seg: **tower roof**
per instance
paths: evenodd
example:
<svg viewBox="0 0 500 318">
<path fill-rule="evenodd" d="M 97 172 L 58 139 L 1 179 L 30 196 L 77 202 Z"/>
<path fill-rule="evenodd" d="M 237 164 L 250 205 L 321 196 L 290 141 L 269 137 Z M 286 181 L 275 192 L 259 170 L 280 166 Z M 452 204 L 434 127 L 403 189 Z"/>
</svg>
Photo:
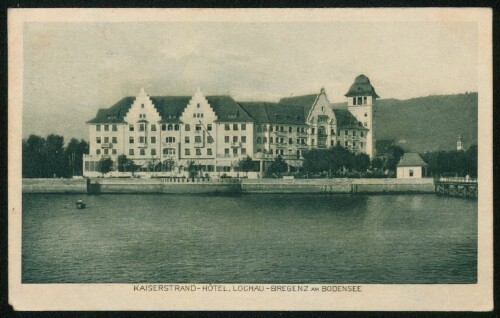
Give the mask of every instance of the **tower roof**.
<svg viewBox="0 0 500 318">
<path fill-rule="evenodd" d="M 359 75 L 355 79 L 354 83 L 350 86 L 349 90 L 345 95 L 346 97 L 363 96 L 372 96 L 376 98 L 380 98 L 379 97 L 376 93 L 374 88 L 371 84 L 369 78 L 363 74 Z"/>
<path fill-rule="evenodd" d="M 428 166 L 426 162 L 422 159 L 418 153 L 405 153 L 402 157 L 397 165 L 399 167 L 405 167 L 424 166 L 424 167 Z"/>
</svg>

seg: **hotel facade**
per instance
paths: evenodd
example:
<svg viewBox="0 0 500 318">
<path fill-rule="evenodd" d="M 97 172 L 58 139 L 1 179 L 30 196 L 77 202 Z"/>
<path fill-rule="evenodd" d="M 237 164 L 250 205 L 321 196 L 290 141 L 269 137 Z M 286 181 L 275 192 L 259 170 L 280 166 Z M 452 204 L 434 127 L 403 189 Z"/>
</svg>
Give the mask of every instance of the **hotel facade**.
<svg viewBox="0 0 500 318">
<path fill-rule="evenodd" d="M 83 169 L 85 177 L 98 175 L 98 161 L 104 157 L 110 157 L 116 165 L 118 156 L 125 155 L 139 166 L 139 171 L 149 171 L 164 172 L 170 175 L 182 174 L 191 161 L 202 173 L 233 173 L 241 158 L 251 157 L 260 172 L 265 171 L 267 165 L 280 155 L 292 169 L 301 169 L 304 151 L 311 149 L 325 149 L 337 146 L 342 146 L 356 153 L 366 153 L 373 159 L 375 140 L 373 122 L 373 110 L 378 96 L 366 75 L 358 75 L 346 94 L 348 109 L 334 109 L 323 89 L 317 94 L 285 98 L 276 103 L 266 102 L 238 102 L 229 96 L 206 96 L 198 89 L 193 96 L 149 96 L 142 88 L 137 96 L 124 98 L 109 108 L 99 110 L 94 118 L 87 122 L 89 137 L 89 154 L 84 156 Z"/>
</svg>

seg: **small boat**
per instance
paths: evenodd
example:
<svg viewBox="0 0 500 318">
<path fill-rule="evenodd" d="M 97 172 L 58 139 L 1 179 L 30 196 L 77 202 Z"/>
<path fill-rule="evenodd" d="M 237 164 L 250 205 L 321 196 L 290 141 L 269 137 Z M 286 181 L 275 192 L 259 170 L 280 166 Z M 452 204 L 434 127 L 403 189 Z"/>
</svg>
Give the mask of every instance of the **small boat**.
<svg viewBox="0 0 500 318">
<path fill-rule="evenodd" d="M 76 203 L 76 208 L 79 209 L 83 209 L 87 206 L 86 205 L 82 200 L 78 200 Z"/>
</svg>

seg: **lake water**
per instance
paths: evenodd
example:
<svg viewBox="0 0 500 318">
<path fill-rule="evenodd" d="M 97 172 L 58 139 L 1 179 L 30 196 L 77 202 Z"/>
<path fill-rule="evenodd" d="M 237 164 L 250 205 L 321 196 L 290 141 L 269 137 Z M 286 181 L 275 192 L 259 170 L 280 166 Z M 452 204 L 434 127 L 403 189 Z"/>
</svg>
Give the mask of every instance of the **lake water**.
<svg viewBox="0 0 500 318">
<path fill-rule="evenodd" d="M 333 195 L 243 194 L 234 196 L 182 195 L 66 195 L 24 194 L 23 198 L 22 279 L 23 283 L 290 283 L 474 283 L 477 279 L 477 201 L 431 195 Z M 75 202 L 81 198 L 88 204 L 85 210 L 75 209 Z"/>
</svg>

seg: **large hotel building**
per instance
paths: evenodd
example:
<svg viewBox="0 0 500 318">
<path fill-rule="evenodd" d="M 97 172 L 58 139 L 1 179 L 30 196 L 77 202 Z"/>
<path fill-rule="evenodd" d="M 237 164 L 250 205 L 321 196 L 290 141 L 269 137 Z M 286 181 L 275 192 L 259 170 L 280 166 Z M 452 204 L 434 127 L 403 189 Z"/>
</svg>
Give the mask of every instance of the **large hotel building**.
<svg viewBox="0 0 500 318">
<path fill-rule="evenodd" d="M 299 168 L 302 164 L 302 153 L 309 149 L 326 148 L 341 146 L 357 153 L 367 153 L 372 159 L 374 155 L 373 107 L 378 96 L 366 75 L 358 75 L 346 94 L 348 109 L 334 109 L 323 89 L 317 94 L 285 98 L 276 103 L 266 102 L 238 102 L 229 96 L 206 96 L 199 90 L 192 96 L 150 96 L 142 89 L 137 96 L 124 98 L 109 108 L 99 110 L 94 119 L 87 122 L 89 134 L 89 154 L 84 156 L 84 175 L 89 176 L 97 174 L 97 164 L 103 156 L 111 157 L 116 164 L 118 155 L 125 155 L 139 166 L 141 171 L 168 171 L 180 174 L 191 160 L 202 172 L 229 172 L 234 171 L 238 161 L 247 156 L 251 157 L 261 172 L 279 155 L 292 167 Z"/>
</svg>

